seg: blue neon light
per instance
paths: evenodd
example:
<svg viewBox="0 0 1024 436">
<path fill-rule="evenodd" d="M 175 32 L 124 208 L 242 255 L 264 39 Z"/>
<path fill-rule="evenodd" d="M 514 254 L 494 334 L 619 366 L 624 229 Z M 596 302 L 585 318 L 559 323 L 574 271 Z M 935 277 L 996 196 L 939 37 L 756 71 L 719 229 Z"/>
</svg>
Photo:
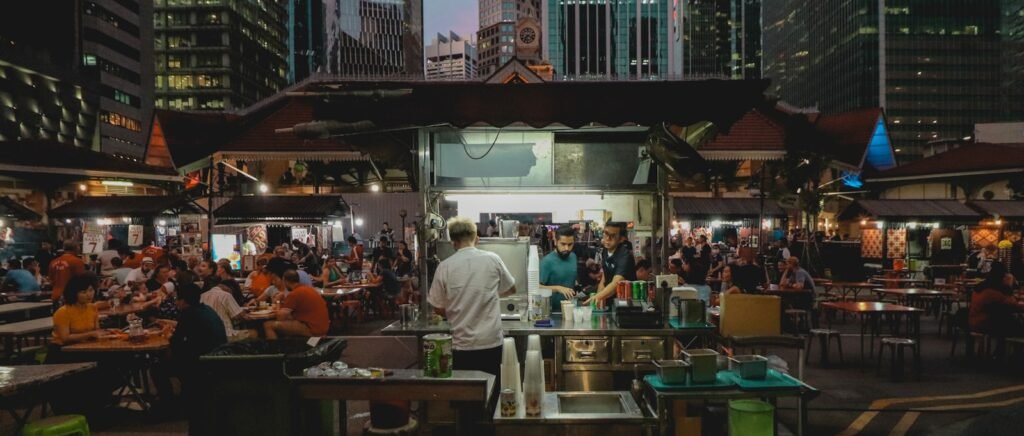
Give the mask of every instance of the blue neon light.
<svg viewBox="0 0 1024 436">
<path fill-rule="evenodd" d="M 895 158 L 892 149 L 887 130 L 881 117 L 877 123 L 876 128 L 869 144 L 866 159 L 866 163 L 878 170 L 886 170 L 896 166 Z"/>
</svg>

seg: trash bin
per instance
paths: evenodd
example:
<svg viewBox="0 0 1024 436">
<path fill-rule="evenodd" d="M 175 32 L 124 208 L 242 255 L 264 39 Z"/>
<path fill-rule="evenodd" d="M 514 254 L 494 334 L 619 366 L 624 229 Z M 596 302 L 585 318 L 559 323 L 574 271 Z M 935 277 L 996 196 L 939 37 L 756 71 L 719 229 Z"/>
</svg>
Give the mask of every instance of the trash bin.
<svg viewBox="0 0 1024 436">
<path fill-rule="evenodd" d="M 730 436 L 770 436 L 774 435 L 774 407 L 770 404 L 757 400 L 734 400 L 729 402 L 728 424 Z"/>
<path fill-rule="evenodd" d="M 301 373 L 302 369 L 324 361 L 338 360 L 347 343 L 343 338 L 324 337 L 313 347 L 309 346 L 306 339 L 286 339 L 274 341 L 250 340 L 226 344 L 199 358 L 197 388 L 202 406 L 190 419 L 190 435 L 292 435 L 298 428 L 316 429 L 319 422 L 320 434 L 331 434 L 333 402 L 303 401 L 294 395 L 286 376 Z"/>
</svg>

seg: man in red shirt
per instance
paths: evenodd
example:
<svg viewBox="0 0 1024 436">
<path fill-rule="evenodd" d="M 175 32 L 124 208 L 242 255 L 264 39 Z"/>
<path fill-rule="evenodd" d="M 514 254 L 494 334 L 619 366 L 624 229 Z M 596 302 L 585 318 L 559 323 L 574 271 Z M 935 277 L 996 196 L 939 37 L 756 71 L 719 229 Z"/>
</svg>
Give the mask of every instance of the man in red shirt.
<svg viewBox="0 0 1024 436">
<path fill-rule="evenodd" d="M 74 276 L 84 274 L 86 269 L 85 264 L 77 254 L 78 250 L 78 245 L 74 242 L 64 242 L 64 253 L 50 263 L 48 276 L 52 286 L 52 301 L 60 301 L 62 295 L 65 287 L 70 279 Z"/>
<path fill-rule="evenodd" d="M 143 257 L 149 257 L 153 259 L 156 265 L 165 265 L 165 251 L 160 247 L 150 244 L 143 249 L 142 252 Z"/>
<path fill-rule="evenodd" d="M 276 320 L 264 323 L 265 339 L 274 340 L 281 336 L 303 337 L 322 336 L 326 335 L 329 329 L 330 323 L 327 305 L 321 294 L 309 286 L 300 284 L 295 264 L 285 259 L 275 258 L 268 262 L 265 270 L 270 272 L 274 286 L 281 290 L 287 289 L 288 293 L 278 311 Z"/>
</svg>

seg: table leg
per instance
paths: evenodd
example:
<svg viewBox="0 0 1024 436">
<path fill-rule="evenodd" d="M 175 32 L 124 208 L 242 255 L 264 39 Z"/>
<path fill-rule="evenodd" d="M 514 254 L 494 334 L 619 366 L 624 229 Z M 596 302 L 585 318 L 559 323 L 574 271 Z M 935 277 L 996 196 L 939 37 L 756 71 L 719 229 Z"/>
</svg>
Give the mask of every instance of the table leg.
<svg viewBox="0 0 1024 436">
<path fill-rule="evenodd" d="M 338 416 L 339 428 L 340 434 L 344 435 L 348 434 L 347 406 L 347 400 L 337 400 L 338 408 Z"/>
<path fill-rule="evenodd" d="M 860 334 L 860 352 L 861 362 L 862 368 L 866 364 L 865 354 L 864 343 L 867 332 L 867 320 L 865 315 L 861 314 L 860 316 L 859 314 L 861 331 Z"/>
<path fill-rule="evenodd" d="M 807 421 L 807 405 L 802 394 L 797 397 L 798 409 L 797 436 L 801 436 L 805 435 L 806 431 Z"/>
</svg>

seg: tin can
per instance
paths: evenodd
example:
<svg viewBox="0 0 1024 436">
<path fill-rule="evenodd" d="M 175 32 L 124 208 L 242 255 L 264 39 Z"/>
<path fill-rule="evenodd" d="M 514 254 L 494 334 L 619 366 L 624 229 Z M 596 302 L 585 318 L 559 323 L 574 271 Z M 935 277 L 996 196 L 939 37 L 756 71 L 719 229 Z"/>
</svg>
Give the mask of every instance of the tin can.
<svg viewBox="0 0 1024 436">
<path fill-rule="evenodd" d="M 500 398 L 500 404 L 501 416 L 506 417 L 511 417 L 516 416 L 518 407 L 516 395 L 515 391 L 511 388 L 502 390 Z"/>
<path fill-rule="evenodd" d="M 449 378 L 452 376 L 452 366 L 453 362 L 452 347 L 452 338 L 450 334 L 428 334 L 423 337 L 423 355 L 424 375 L 428 377 Z"/>
<path fill-rule="evenodd" d="M 640 294 L 638 299 L 642 301 L 646 301 L 647 289 L 647 282 L 641 280 L 640 285 Z"/>
<path fill-rule="evenodd" d="M 639 300 L 640 298 L 640 288 L 641 282 L 637 281 L 633 281 L 635 282 L 632 282 L 632 294 L 631 296 L 632 300 Z"/>
</svg>

